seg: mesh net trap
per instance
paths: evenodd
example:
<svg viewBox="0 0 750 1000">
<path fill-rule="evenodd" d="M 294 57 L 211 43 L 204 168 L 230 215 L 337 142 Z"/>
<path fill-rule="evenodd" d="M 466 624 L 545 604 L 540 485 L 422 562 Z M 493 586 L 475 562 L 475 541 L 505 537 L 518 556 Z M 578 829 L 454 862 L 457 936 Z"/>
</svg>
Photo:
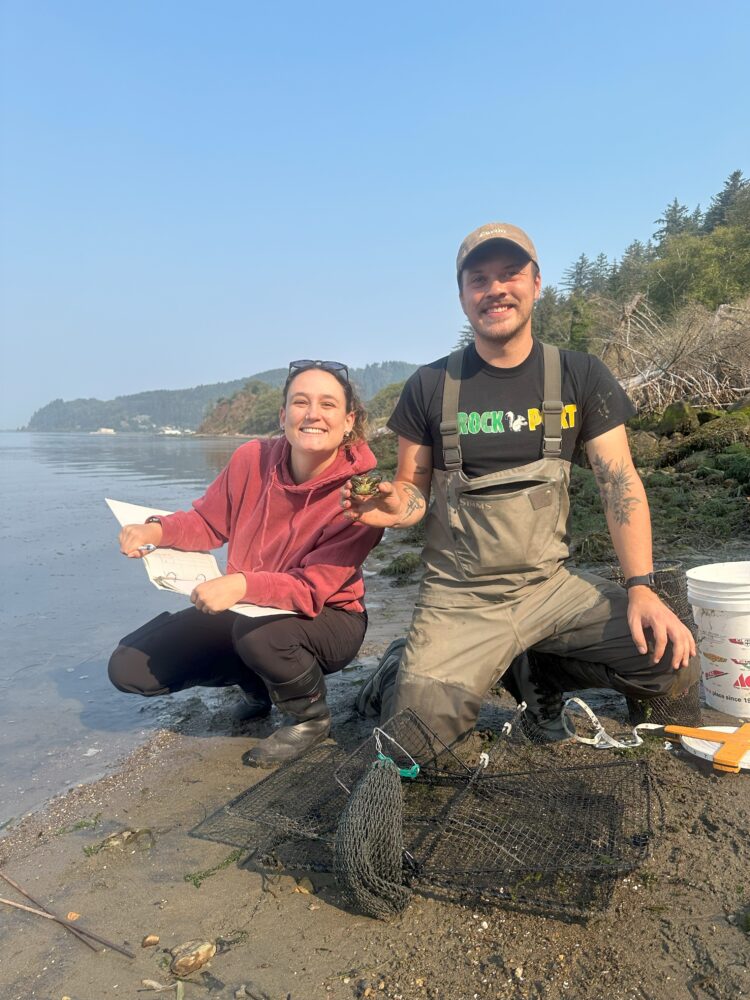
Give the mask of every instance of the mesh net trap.
<svg viewBox="0 0 750 1000">
<path fill-rule="evenodd" d="M 200 824 L 192 834 L 254 850 L 255 859 L 291 868 L 333 872 L 346 895 L 359 911 L 382 920 L 402 912 L 415 889 L 446 900 L 480 902 L 577 920 L 607 906 L 617 881 L 648 857 L 654 833 L 651 784 L 646 762 L 599 750 L 596 764 L 579 765 L 580 752 L 567 744 L 538 746 L 523 733 L 518 711 L 492 743 L 447 748 L 415 714 L 407 710 L 387 722 L 348 755 L 338 747 L 322 746 L 271 774 Z"/>
</svg>

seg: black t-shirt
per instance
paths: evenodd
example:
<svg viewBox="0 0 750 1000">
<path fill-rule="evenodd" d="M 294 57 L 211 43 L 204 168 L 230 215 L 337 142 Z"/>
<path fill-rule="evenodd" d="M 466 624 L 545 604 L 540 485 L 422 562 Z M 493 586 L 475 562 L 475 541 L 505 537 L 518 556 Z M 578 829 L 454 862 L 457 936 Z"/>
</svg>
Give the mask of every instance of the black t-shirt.
<svg viewBox="0 0 750 1000">
<path fill-rule="evenodd" d="M 472 344 L 465 350 L 457 419 L 465 475 L 473 478 L 496 471 L 528 464 L 542 457 L 543 445 L 542 413 L 543 387 L 543 353 L 541 343 L 534 340 L 532 351 L 520 365 L 512 368 L 498 368 L 485 363 Z M 623 423 L 635 414 L 635 409 L 614 376 L 597 357 L 585 353 L 561 350 L 562 384 L 562 459 L 575 462 L 584 443 Z M 446 357 L 421 367 L 408 380 L 387 426 L 396 433 L 415 443 L 433 445 L 433 467 L 445 469 L 439 427 L 442 416 L 442 399 L 447 361 Z"/>
</svg>

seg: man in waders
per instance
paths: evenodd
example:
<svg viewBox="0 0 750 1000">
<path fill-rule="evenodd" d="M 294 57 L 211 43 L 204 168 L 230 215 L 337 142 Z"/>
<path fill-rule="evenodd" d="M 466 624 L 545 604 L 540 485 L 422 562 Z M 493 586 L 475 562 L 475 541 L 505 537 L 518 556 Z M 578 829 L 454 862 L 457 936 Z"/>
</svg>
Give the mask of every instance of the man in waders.
<svg viewBox="0 0 750 1000">
<path fill-rule="evenodd" d="M 532 336 L 532 310 L 541 288 L 537 253 L 528 235 L 511 224 L 487 223 L 462 242 L 457 259 L 458 297 L 474 332 L 474 343 L 418 370 L 409 378 L 387 426 L 399 436 L 399 464 L 393 483 L 382 483 L 375 499 L 357 501 L 345 487 L 341 501 L 347 516 L 376 527 L 408 527 L 427 515 L 423 579 L 403 656 L 386 659 L 357 699 L 360 710 L 386 718 L 409 707 L 448 744 L 473 728 L 484 696 L 501 677 L 518 700 L 527 702 L 526 720 L 540 739 L 551 741 L 566 738 L 561 717 L 564 691 L 593 687 L 612 688 L 632 698 L 676 697 L 698 681 L 698 663 L 692 633 L 654 592 L 650 516 L 643 486 L 632 462 L 624 424 L 636 412 L 616 379 L 596 356 L 543 345 Z M 598 484 L 612 541 L 626 582 L 624 588 L 599 576 L 567 568 L 570 467 L 584 449 Z"/>
</svg>

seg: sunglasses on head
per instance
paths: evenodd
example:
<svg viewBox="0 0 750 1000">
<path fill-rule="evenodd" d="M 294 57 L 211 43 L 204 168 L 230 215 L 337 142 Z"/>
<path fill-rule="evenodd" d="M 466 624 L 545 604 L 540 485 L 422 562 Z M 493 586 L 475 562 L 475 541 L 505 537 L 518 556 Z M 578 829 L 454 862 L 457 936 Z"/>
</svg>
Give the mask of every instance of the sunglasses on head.
<svg viewBox="0 0 750 1000">
<path fill-rule="evenodd" d="M 348 368 L 345 364 L 334 361 L 317 360 L 309 359 L 302 359 L 290 362 L 289 367 L 289 374 L 290 376 L 309 369 L 320 369 L 331 373 L 343 379 L 348 383 L 349 379 Z"/>
</svg>

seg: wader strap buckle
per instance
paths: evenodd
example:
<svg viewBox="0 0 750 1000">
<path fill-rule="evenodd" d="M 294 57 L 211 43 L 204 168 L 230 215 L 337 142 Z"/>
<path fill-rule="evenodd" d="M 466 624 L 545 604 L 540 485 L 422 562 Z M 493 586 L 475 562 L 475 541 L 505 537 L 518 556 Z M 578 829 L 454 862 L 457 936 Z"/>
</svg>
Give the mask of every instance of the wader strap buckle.
<svg viewBox="0 0 750 1000">
<path fill-rule="evenodd" d="M 562 420 L 563 404 L 561 399 L 562 393 L 562 381 L 561 358 L 559 349 L 543 342 L 544 381 L 542 411 L 544 416 L 543 437 L 543 457 L 560 458 L 562 453 Z"/>
<path fill-rule="evenodd" d="M 462 467 L 462 457 L 457 418 L 464 351 L 460 349 L 450 355 L 447 362 L 443 394 L 440 429 L 442 450 L 445 467 L 448 472 L 460 471 Z"/>
<path fill-rule="evenodd" d="M 458 426 L 456 420 L 443 420 L 440 424 L 440 433 L 443 440 L 443 454 L 446 470 L 450 472 L 459 470 L 462 466 L 462 457 L 458 437 Z"/>
<path fill-rule="evenodd" d="M 545 399 L 542 403 L 542 410 L 544 417 L 544 437 L 543 448 L 544 456 L 559 457 L 562 452 L 562 435 L 561 437 L 563 404 L 562 400 L 549 400 Z"/>
</svg>

